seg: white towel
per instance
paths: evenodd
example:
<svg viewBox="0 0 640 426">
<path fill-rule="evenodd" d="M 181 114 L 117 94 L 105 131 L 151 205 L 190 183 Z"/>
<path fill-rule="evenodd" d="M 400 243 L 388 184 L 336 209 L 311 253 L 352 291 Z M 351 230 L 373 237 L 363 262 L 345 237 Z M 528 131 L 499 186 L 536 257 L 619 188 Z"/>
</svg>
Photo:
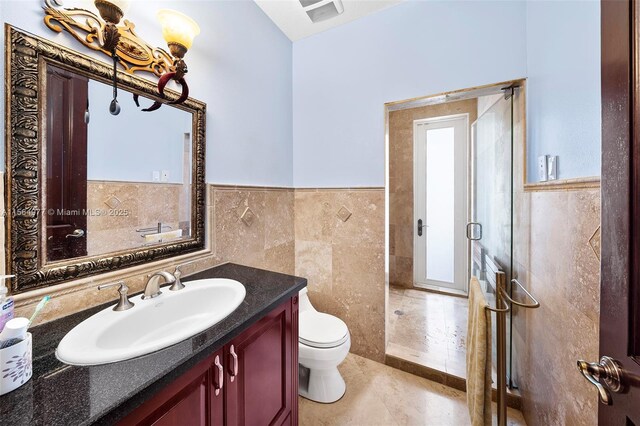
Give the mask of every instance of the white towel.
<svg viewBox="0 0 640 426">
<path fill-rule="evenodd" d="M 148 234 L 144 235 L 145 241 L 147 243 L 165 242 L 176 239 L 182 237 L 182 229 L 177 229 L 177 230 L 158 233 Z"/>
</svg>

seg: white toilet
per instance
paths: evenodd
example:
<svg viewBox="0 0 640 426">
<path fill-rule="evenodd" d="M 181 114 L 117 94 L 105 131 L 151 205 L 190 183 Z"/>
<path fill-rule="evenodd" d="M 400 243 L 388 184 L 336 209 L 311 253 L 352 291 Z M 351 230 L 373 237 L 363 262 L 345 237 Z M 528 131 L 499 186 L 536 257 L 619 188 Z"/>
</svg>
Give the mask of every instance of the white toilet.
<svg viewBox="0 0 640 426">
<path fill-rule="evenodd" d="M 340 399 L 345 393 L 346 385 L 337 367 L 346 357 L 350 348 L 350 336 L 347 326 L 340 318 L 324 313 L 318 312 L 312 305 L 308 297 L 306 287 L 299 294 L 299 395 L 314 401 L 324 403 L 332 403 Z"/>
</svg>

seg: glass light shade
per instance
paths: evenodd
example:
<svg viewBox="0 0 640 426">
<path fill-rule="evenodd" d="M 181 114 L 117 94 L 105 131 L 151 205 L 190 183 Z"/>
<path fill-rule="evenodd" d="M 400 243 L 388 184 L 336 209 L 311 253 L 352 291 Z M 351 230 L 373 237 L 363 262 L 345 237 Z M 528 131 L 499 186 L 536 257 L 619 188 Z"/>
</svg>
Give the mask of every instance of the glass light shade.
<svg viewBox="0 0 640 426">
<path fill-rule="evenodd" d="M 157 16 L 162 26 L 163 37 L 168 44 L 176 43 L 181 45 L 188 49 L 192 46 L 194 37 L 200 33 L 200 29 L 197 23 L 185 14 L 169 9 L 163 9 L 158 12 Z"/>
<path fill-rule="evenodd" d="M 130 5 L 130 1 L 128 0 L 103 0 L 103 2 L 111 4 L 117 7 L 118 7 L 125 15 L 128 10 Z M 95 0 L 83 0 L 82 3 L 91 4 L 92 6 L 95 2 Z"/>
<path fill-rule="evenodd" d="M 130 1 L 126 0 L 94 0 L 94 5 L 98 10 L 101 16 L 105 21 L 116 24 L 121 20 L 123 16 L 128 11 Z"/>
<path fill-rule="evenodd" d="M 126 0 L 110 0 L 107 2 L 111 3 L 120 9 L 125 15 L 127 11 L 128 11 L 130 3 L 130 1 Z"/>
</svg>

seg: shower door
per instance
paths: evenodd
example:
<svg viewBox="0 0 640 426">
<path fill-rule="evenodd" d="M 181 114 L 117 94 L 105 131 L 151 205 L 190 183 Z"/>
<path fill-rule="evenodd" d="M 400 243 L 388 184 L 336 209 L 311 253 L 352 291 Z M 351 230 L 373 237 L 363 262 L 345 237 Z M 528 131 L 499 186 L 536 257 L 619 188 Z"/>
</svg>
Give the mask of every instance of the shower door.
<svg viewBox="0 0 640 426">
<path fill-rule="evenodd" d="M 507 89 L 507 93 L 502 96 L 473 123 L 472 128 L 470 186 L 470 219 L 467 225 L 467 237 L 470 241 L 469 273 L 479 280 L 489 298 L 488 303 L 495 307 L 495 269 L 502 270 L 506 275 L 506 282 L 510 284 L 512 269 L 513 184 L 513 89 Z M 510 311 L 507 315 L 507 377 L 511 376 L 511 358 Z M 496 354 L 496 322 L 494 317 L 492 322 L 493 354 L 493 365 L 497 365 Z"/>
</svg>

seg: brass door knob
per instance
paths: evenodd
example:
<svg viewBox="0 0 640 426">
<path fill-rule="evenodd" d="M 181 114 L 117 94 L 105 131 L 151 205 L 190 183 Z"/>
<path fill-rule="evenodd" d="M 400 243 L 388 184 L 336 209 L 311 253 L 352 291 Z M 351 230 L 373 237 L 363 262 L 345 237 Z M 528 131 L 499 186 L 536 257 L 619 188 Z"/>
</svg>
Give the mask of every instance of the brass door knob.
<svg viewBox="0 0 640 426">
<path fill-rule="evenodd" d="M 589 363 L 583 360 L 578 360 L 577 365 L 578 369 L 587 380 L 597 388 L 599 395 L 600 402 L 606 405 L 612 405 L 612 400 L 611 393 L 624 393 L 626 390 L 626 376 L 621 364 L 616 360 L 607 356 L 602 356 L 599 363 Z"/>
</svg>

